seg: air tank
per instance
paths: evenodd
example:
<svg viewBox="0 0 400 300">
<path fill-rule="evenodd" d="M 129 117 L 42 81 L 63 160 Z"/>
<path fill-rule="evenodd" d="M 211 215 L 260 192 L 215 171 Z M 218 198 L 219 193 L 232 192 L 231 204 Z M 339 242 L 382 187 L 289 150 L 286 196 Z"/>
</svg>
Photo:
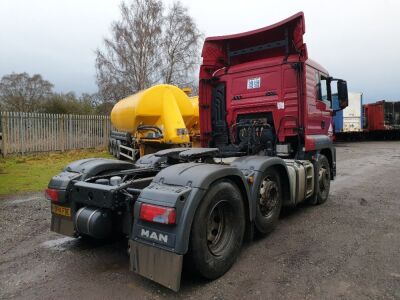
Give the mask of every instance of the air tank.
<svg viewBox="0 0 400 300">
<path fill-rule="evenodd" d="M 197 100 L 191 100 L 182 90 L 175 86 L 164 84 L 160 84 L 139 92 L 121 100 L 113 107 L 111 114 L 111 120 L 114 127 L 120 131 L 130 133 L 137 138 L 144 139 L 151 139 L 158 142 L 176 144 L 190 143 L 190 141 L 188 125 L 192 126 L 198 122 L 198 111 L 193 103 Z M 159 130 L 150 130 L 155 128 Z"/>
</svg>

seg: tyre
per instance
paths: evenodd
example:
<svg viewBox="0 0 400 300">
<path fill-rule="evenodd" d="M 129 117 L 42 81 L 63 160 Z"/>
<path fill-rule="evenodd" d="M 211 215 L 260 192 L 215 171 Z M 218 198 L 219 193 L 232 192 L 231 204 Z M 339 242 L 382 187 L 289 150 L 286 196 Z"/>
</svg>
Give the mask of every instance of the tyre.
<svg viewBox="0 0 400 300">
<path fill-rule="evenodd" d="M 267 169 L 264 173 L 261 180 L 258 184 L 258 193 L 256 209 L 256 214 L 255 223 L 257 231 L 263 235 L 270 233 L 276 226 L 278 221 L 282 205 L 282 189 L 279 174 L 275 169 Z"/>
<path fill-rule="evenodd" d="M 201 203 L 196 212 L 193 222 L 190 240 L 190 251 L 189 256 L 192 264 L 200 275 L 208 279 L 215 279 L 221 276 L 229 270 L 239 255 L 243 240 L 245 228 L 245 211 L 242 196 L 237 186 L 230 181 L 224 180 L 213 184 Z"/>
<path fill-rule="evenodd" d="M 316 185 L 317 183 L 316 192 L 316 199 L 315 204 L 322 204 L 327 201 L 329 195 L 330 185 L 330 167 L 328 159 L 323 155 L 319 155 L 317 161 L 317 177 L 316 175 L 317 180 Z"/>
</svg>

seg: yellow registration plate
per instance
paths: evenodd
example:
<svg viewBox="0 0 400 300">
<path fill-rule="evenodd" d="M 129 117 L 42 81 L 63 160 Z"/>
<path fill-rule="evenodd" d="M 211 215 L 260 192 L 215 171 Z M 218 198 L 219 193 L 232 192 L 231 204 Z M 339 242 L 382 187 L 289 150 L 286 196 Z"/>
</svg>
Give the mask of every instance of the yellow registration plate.
<svg viewBox="0 0 400 300">
<path fill-rule="evenodd" d="M 52 212 L 52 213 L 68 217 L 71 217 L 71 208 L 67 207 L 60 206 L 58 205 L 52 204 L 51 208 Z"/>
</svg>

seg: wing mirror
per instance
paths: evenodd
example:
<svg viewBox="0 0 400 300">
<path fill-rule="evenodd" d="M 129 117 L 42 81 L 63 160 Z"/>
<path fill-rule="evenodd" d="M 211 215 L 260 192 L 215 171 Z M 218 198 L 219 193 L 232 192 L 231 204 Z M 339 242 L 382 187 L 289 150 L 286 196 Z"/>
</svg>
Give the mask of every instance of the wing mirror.
<svg viewBox="0 0 400 300">
<path fill-rule="evenodd" d="M 344 80 L 338 79 L 337 82 L 337 89 L 338 93 L 339 105 L 340 109 L 343 109 L 347 107 L 348 105 L 348 95 L 347 82 Z"/>
</svg>

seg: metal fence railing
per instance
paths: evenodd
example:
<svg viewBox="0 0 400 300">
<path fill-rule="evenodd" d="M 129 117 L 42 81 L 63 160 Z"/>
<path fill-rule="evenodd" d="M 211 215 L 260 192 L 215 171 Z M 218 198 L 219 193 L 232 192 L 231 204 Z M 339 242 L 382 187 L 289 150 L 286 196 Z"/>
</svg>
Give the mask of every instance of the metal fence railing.
<svg viewBox="0 0 400 300">
<path fill-rule="evenodd" d="M 81 115 L 34 113 L 10 112 L 0 112 L 1 148 L 1 152 L 3 156 L 20 153 L 21 154 L 37 152 L 54 151 L 62 151 L 76 149 L 102 147 L 107 146 L 111 128 L 110 117 L 101 115 Z"/>
</svg>

